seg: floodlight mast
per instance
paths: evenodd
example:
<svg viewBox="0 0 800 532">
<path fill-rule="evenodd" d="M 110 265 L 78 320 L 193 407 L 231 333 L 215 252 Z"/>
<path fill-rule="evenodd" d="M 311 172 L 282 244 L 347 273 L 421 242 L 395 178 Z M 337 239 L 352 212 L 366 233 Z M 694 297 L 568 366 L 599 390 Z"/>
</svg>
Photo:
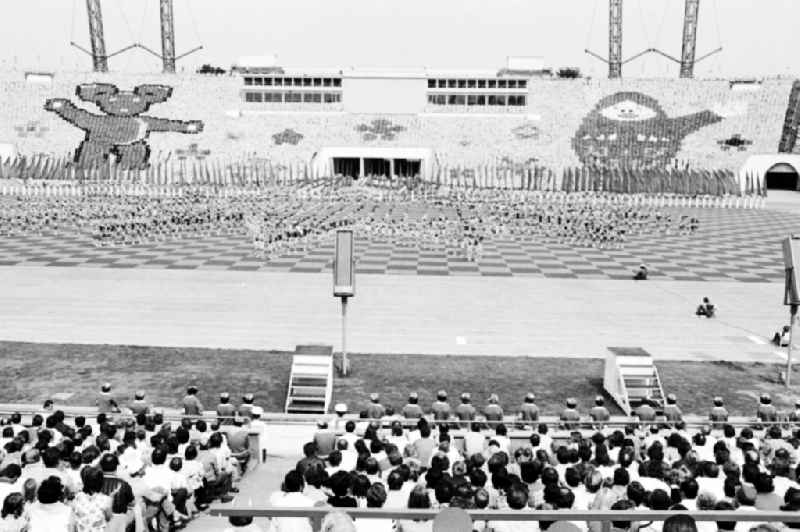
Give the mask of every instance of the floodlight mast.
<svg viewBox="0 0 800 532">
<path fill-rule="evenodd" d="M 175 42 L 173 4 L 173 0 L 160 0 L 161 39 L 162 41 L 162 60 L 164 73 L 175 73 L 176 69 Z"/>
<path fill-rule="evenodd" d="M 176 56 L 175 43 L 173 0 L 160 0 L 160 13 L 162 50 L 160 54 L 141 43 L 134 43 L 110 54 L 106 53 L 104 37 L 102 13 L 99 0 L 86 0 L 91 44 L 91 51 L 70 40 L 71 45 L 92 57 L 95 72 L 108 72 L 108 59 L 114 56 L 135 48 L 139 48 L 156 57 L 161 59 L 164 73 L 176 73 L 176 61 L 202 49 L 202 45 Z"/>
<path fill-rule="evenodd" d="M 623 26 L 622 22 L 623 0 L 609 0 L 609 27 L 608 42 L 609 50 L 608 59 L 586 48 L 585 53 L 608 64 L 608 79 L 622 78 L 622 66 L 647 54 L 655 53 L 680 65 L 680 78 L 692 78 L 694 74 L 694 66 L 701 61 L 721 51 L 721 47 L 696 58 L 696 44 L 699 7 L 700 0 L 685 0 L 682 48 L 681 58 L 679 59 L 656 48 L 650 47 L 626 59 L 622 59 L 622 48 Z"/>
<path fill-rule="evenodd" d="M 693 78 L 695 61 L 697 29 L 699 6 L 699 0 L 686 0 L 685 5 L 683 31 L 682 48 L 680 70 L 680 78 Z"/>
<path fill-rule="evenodd" d="M 608 79 L 614 79 L 622 77 L 622 35 L 623 30 L 622 23 L 622 14 L 623 0 L 609 0 L 609 40 Z"/>
<path fill-rule="evenodd" d="M 102 15 L 100 0 L 86 0 L 91 46 L 91 54 L 93 62 L 93 70 L 96 72 L 108 72 L 108 64 L 105 45 Z"/>
</svg>

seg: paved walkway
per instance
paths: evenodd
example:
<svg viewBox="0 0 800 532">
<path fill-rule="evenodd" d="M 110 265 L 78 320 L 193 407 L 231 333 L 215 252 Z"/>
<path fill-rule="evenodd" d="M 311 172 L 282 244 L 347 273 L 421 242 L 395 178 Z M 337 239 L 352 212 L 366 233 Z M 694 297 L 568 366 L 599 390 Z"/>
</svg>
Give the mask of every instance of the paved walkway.
<svg viewBox="0 0 800 532">
<path fill-rule="evenodd" d="M 659 359 L 778 360 L 767 338 L 789 315 L 782 303 L 783 283 L 647 281 L 643 282 L 570 279 L 401 276 L 385 275 L 359 275 L 356 296 L 348 305 L 348 350 L 352 352 L 601 357 L 609 345 L 643 346 Z M 292 349 L 296 343 L 323 342 L 341 348 L 340 304 L 333 296 L 330 275 L 256 272 L 91 269 L 93 268 L 4 267 L 0 271 L 0 339 L 22 341 L 213 347 Z M 711 320 L 694 317 L 693 310 L 703 296 L 709 296 L 719 309 L 719 317 Z"/>
<path fill-rule="evenodd" d="M 269 495 L 279 490 L 284 476 L 288 471 L 294 468 L 299 456 L 286 457 L 288 458 L 269 457 L 266 463 L 247 473 L 242 480 L 238 487 L 240 491 L 230 503 L 220 506 L 243 507 L 259 507 L 268 506 Z M 227 519 L 203 514 L 190 522 L 186 529 L 187 532 L 219 532 L 225 529 L 228 525 Z M 265 530 L 269 530 L 269 520 L 265 518 L 260 518 L 255 520 Z"/>
</svg>

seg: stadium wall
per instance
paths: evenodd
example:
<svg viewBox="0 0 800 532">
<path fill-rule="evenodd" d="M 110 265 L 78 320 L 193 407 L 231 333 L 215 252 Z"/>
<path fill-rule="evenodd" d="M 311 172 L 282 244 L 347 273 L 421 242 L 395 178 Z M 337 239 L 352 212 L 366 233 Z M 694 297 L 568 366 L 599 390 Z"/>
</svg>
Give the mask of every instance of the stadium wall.
<svg viewBox="0 0 800 532">
<path fill-rule="evenodd" d="M 345 77 L 342 82 L 344 110 L 349 113 L 362 114 L 376 114 L 380 113 L 397 114 L 412 114 L 418 112 L 424 105 L 426 93 L 426 80 L 419 78 L 392 79 L 383 77 L 363 78 Z"/>
<path fill-rule="evenodd" d="M 628 165 L 650 168 L 681 162 L 695 167 L 739 170 L 749 155 L 779 152 L 793 80 L 771 79 L 743 92 L 725 80 L 530 80 L 526 107 L 519 112 L 488 112 L 484 109 L 465 108 L 454 112 L 391 113 L 406 110 L 408 101 L 418 99 L 419 86 L 408 87 L 409 100 L 404 101 L 403 82 L 362 83 L 358 91 L 343 90 L 342 99 L 367 97 L 369 90 L 387 92 L 372 98 L 367 106 L 347 105 L 330 108 L 316 104 L 271 104 L 243 102 L 241 76 L 97 74 L 93 73 L 56 73 L 51 84 L 26 82 L 23 72 L 4 72 L 0 74 L 0 94 L 4 95 L 0 115 L 0 143 L 13 143 L 22 155 L 42 153 L 72 156 L 87 134 L 69 121 L 44 109 L 47 99 L 64 98 L 95 115 L 91 123 L 96 137 L 121 126 L 95 106 L 76 97 L 76 87 L 83 84 L 109 83 L 126 92 L 141 84 L 162 84 L 173 89 L 165 101 L 153 103 L 143 115 L 185 122 L 202 121 L 202 131 L 152 131 L 144 138 L 134 125 L 129 137 L 148 143 L 153 158 L 183 149 L 188 157 L 237 158 L 253 156 L 280 162 L 307 162 L 324 147 L 384 147 L 432 149 L 441 164 L 470 166 L 506 160 L 516 163 L 532 162 L 556 168 L 581 164 Z M 401 100 L 397 106 L 388 106 L 383 113 L 345 111 L 372 110 L 385 96 Z M 797 154 L 798 147 L 783 148 Z"/>
</svg>

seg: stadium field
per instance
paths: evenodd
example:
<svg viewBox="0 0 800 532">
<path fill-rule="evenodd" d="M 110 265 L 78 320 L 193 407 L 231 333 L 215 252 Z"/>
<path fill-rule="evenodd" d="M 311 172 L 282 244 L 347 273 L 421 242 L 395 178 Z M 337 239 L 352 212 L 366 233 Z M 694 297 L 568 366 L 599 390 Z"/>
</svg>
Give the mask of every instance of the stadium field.
<svg viewBox="0 0 800 532">
<path fill-rule="evenodd" d="M 660 280 L 774 282 L 783 280 L 780 241 L 787 233 L 800 232 L 800 211 L 792 213 L 765 209 L 718 208 L 690 209 L 664 208 L 663 212 L 677 218 L 683 215 L 699 218 L 699 228 L 694 235 L 641 234 L 630 237 L 623 249 L 596 248 L 569 244 L 531 235 L 520 237 L 493 237 L 484 242 L 481 260 L 469 261 L 463 254 L 448 256 L 443 253 L 402 246 L 388 239 L 384 242 L 361 240 L 357 250 L 357 273 L 442 276 L 512 276 L 563 279 L 629 279 L 633 270 L 646 263 L 651 278 Z M 40 233 L 6 234 L 0 241 L 0 266 L 40 266 L 127 269 L 132 268 L 190 270 L 267 271 L 301 273 L 330 272 L 333 253 L 333 237 L 305 251 L 287 252 L 271 259 L 258 258 L 249 238 L 244 233 L 203 236 L 188 236 L 178 239 L 119 247 L 96 247 L 88 234 L 61 234 L 45 231 Z"/>
</svg>

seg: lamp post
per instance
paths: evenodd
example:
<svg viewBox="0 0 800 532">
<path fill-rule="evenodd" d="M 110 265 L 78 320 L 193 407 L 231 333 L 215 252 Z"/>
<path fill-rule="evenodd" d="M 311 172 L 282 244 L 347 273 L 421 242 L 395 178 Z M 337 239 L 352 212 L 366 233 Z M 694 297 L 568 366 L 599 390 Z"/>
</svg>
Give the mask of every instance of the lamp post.
<svg viewBox="0 0 800 532">
<path fill-rule="evenodd" d="M 347 348 L 346 344 L 347 336 L 347 306 L 348 296 L 341 296 L 341 309 L 342 325 L 341 329 L 342 337 L 342 363 L 341 372 L 342 376 L 346 376 L 349 371 L 349 364 L 347 356 Z"/>
</svg>

